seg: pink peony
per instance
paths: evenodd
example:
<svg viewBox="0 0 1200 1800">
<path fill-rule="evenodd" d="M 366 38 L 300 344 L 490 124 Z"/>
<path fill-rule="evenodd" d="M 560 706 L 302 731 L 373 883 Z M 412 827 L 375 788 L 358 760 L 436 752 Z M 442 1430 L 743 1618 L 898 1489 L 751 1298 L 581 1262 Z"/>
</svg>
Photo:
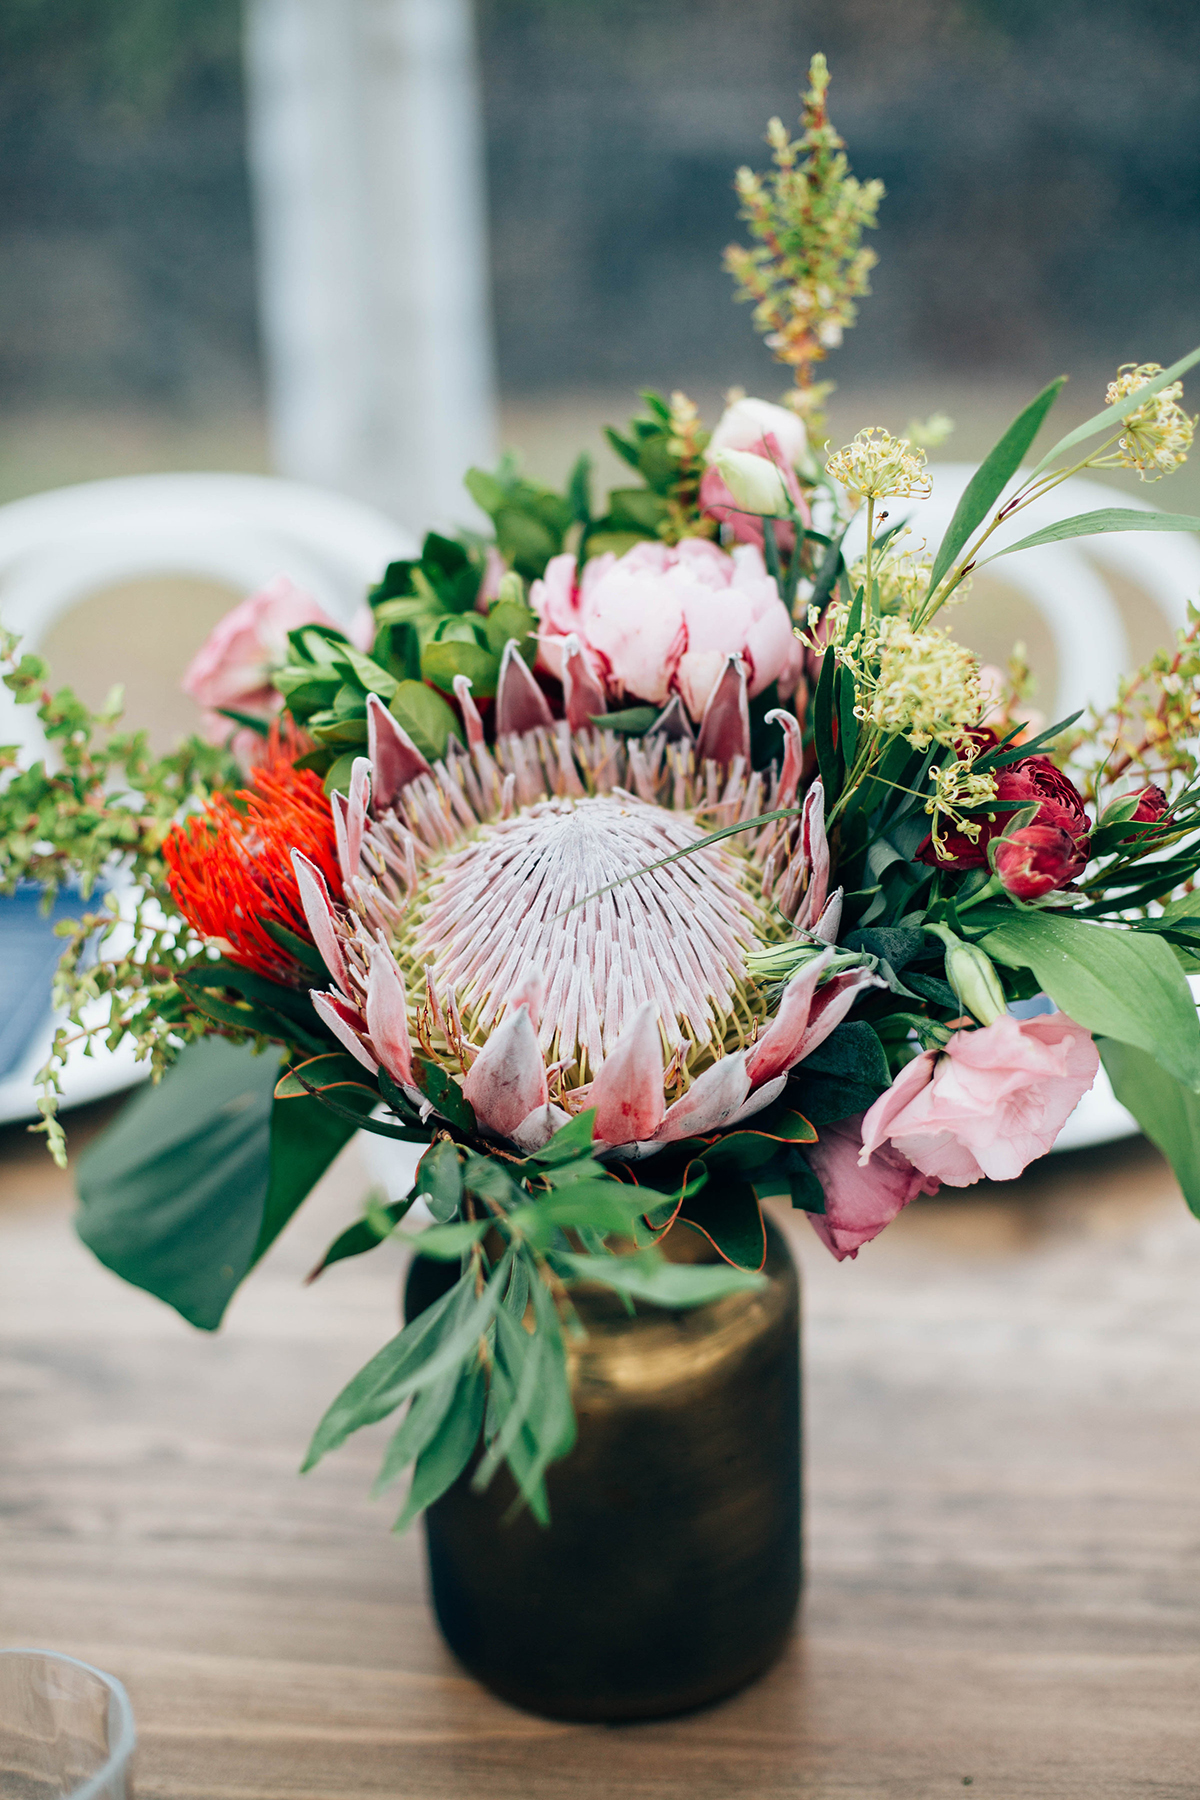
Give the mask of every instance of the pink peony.
<svg viewBox="0 0 1200 1800">
<path fill-rule="evenodd" d="M 793 466 L 804 456 L 807 448 L 807 434 L 805 426 L 798 414 L 786 407 L 742 394 L 730 401 L 712 433 L 708 447 L 710 457 L 719 449 L 753 451 L 769 435 L 773 436 L 782 454 L 780 459 Z"/>
<path fill-rule="evenodd" d="M 863 1118 L 861 1161 L 865 1162 L 889 1143 L 919 1170 L 953 1187 L 969 1186 L 980 1179 L 1009 1180 L 1050 1149 L 1083 1094 L 1092 1086 L 1100 1061 L 1090 1033 L 1063 1013 L 1021 1020 L 1006 1015 L 985 1028 L 955 1031 L 943 1053 L 928 1051 L 911 1061 Z"/>
<path fill-rule="evenodd" d="M 702 511 L 722 522 L 737 542 L 764 548 L 763 520 L 739 506 L 719 469 L 710 464 L 701 479 L 700 502 Z M 770 432 L 741 447 L 725 443 L 724 448 L 742 448 L 750 454 L 765 458 L 775 465 L 792 500 L 805 523 L 810 523 L 810 514 L 794 472 L 786 458 L 774 433 Z M 776 520 L 774 526 L 777 543 L 782 551 L 790 553 L 795 541 L 794 527 L 787 520 Z"/>
<path fill-rule="evenodd" d="M 808 1148 L 808 1158 L 825 1192 L 825 1215 L 809 1214 L 811 1224 L 838 1261 L 855 1257 L 859 1248 L 879 1234 L 911 1200 L 921 1193 L 936 1194 L 939 1182 L 920 1172 L 892 1144 L 882 1143 L 864 1162 L 862 1128 L 866 1114 L 821 1127 L 820 1140 Z"/>
<path fill-rule="evenodd" d="M 684 539 L 677 547 L 645 541 L 618 558 L 610 552 L 588 561 L 578 582 L 574 555 L 551 558 L 544 579 L 533 582 L 529 599 L 540 620 L 539 666 L 561 681 L 566 640 L 574 633 L 590 670 L 611 701 L 637 700 L 660 706 L 678 692 L 692 718 L 698 721 L 731 653 L 739 653 L 746 666 L 749 695 L 755 696 L 777 680 L 784 695 L 793 691 L 803 655 L 785 607 L 757 549 L 741 545 L 730 555 L 703 539 Z"/>
<path fill-rule="evenodd" d="M 230 736 L 230 723 L 216 709 L 225 708 L 266 717 L 278 710 L 282 700 L 273 684 L 273 671 L 287 660 L 287 633 L 304 625 L 315 624 L 340 629 L 315 599 L 281 573 L 223 617 L 188 666 L 181 687 L 206 711 L 202 725 L 211 742 L 220 743 Z M 357 646 L 369 651 L 374 619 L 366 607 L 360 610 L 348 635 Z"/>
</svg>

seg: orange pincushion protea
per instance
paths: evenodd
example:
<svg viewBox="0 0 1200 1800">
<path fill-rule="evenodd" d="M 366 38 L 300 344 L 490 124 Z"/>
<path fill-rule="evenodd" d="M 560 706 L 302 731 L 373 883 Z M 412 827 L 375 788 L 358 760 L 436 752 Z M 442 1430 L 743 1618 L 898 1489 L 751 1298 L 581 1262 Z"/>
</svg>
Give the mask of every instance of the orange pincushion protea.
<svg viewBox="0 0 1200 1800">
<path fill-rule="evenodd" d="M 236 963 L 278 982 L 299 985 L 311 978 L 298 961 L 271 934 L 268 925 L 276 925 L 311 943 L 290 854 L 297 845 L 318 866 L 332 891 L 342 891 L 333 818 L 318 775 L 294 766 L 295 743 L 283 748 L 273 732 L 266 760 L 251 772 L 251 786 L 232 796 L 215 795 L 202 810 L 174 827 L 162 846 L 171 893 L 181 913 L 197 932 Z"/>
</svg>

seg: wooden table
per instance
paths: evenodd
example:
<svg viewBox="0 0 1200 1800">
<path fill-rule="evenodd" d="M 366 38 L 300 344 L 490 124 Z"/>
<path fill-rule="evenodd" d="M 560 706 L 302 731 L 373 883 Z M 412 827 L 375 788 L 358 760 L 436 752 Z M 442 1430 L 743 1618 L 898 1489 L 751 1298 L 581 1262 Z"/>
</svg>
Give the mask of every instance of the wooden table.
<svg viewBox="0 0 1200 1800">
<path fill-rule="evenodd" d="M 352 1146 L 239 1299 L 222 1334 L 204 1338 L 93 1263 L 70 1233 L 70 1191 L 37 1142 L 14 1130 L 0 1136 L 0 1642 L 59 1646 L 117 1672 L 129 1687 L 140 1727 L 139 1796 L 216 1800 L 509 1800 L 933 1800 L 971 1788 L 980 1799 L 1179 1800 L 1200 1794 L 1200 1234 L 1157 1156 L 1140 1142 L 1059 1159 L 1019 1187 L 915 1206 L 856 1263 L 835 1266 L 800 1219 L 794 1229 L 806 1279 L 809 1590 L 801 1624 L 786 1659 L 754 1688 L 705 1713 L 669 1723 L 615 1729 L 563 1727 L 520 1714 L 479 1691 L 444 1651 L 426 1608 L 420 1534 L 391 1538 L 388 1512 L 365 1498 L 381 1443 L 377 1429 L 302 1480 L 295 1473 L 311 1424 L 345 1378 L 394 1329 L 400 1263 L 390 1246 L 301 1290 L 297 1279 L 331 1235 L 358 1210 L 365 1180 Z M 103 1118 L 76 1121 L 76 1143 Z"/>
</svg>

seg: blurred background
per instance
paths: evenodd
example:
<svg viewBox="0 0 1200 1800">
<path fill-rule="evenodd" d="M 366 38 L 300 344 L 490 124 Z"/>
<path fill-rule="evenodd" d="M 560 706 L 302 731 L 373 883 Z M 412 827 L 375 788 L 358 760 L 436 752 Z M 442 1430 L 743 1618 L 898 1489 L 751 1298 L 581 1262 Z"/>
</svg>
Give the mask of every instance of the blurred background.
<svg viewBox="0 0 1200 1800">
<path fill-rule="evenodd" d="M 1187 0 L 668 0 L 212 0 L 8 0 L 0 16 L 0 501 L 95 477 L 169 469 L 272 471 L 356 495 L 414 529 L 472 519 L 457 478 L 467 462 L 518 446 L 530 473 L 558 480 L 583 446 L 612 474 L 599 426 L 628 417 L 640 386 L 688 389 L 713 420 L 731 383 L 774 399 L 786 384 L 732 299 L 720 252 L 739 231 L 731 179 L 738 163 L 767 164 L 763 130 L 772 112 L 794 122 L 810 55 L 824 49 L 834 73 L 829 105 L 858 175 L 885 181 L 872 295 L 825 371 L 837 381 L 828 428 L 836 445 L 869 422 L 894 428 L 939 409 L 958 424 L 940 458 L 977 458 L 1035 389 L 1069 369 L 1061 429 L 1095 411 L 1119 362 L 1176 359 L 1200 339 L 1200 10 Z M 231 597 L 203 582 L 142 582 L 96 596 L 55 627 L 44 645 L 57 673 L 94 700 L 123 678 L 131 717 L 168 740 L 182 727 L 174 678 Z M 1017 597 L 982 586 L 960 631 L 995 658 L 1016 633 L 1046 665 L 1045 630 Z M 1190 469 L 1150 495 L 1172 510 L 1200 512 L 1200 472 Z M 1160 632 L 1129 595 L 1129 628 L 1139 655 Z"/>
</svg>

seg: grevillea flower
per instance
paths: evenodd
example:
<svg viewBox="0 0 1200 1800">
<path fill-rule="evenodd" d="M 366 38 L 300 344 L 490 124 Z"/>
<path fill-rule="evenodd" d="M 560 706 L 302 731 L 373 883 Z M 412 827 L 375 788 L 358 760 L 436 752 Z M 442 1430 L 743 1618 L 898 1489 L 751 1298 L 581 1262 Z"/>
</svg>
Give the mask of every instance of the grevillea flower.
<svg viewBox="0 0 1200 1800">
<path fill-rule="evenodd" d="M 293 738 L 285 747 L 273 732 L 267 760 L 252 771 L 251 786 L 234 796 L 216 795 L 199 811 L 172 828 L 162 847 L 169 887 L 179 910 L 196 932 L 236 963 L 276 981 L 297 985 L 310 978 L 295 957 L 269 932 L 270 923 L 311 942 L 292 859 L 292 850 L 299 850 L 333 893 L 341 895 L 341 879 L 335 822 L 319 776 L 293 766 L 299 746 Z"/>
<path fill-rule="evenodd" d="M 700 721 L 732 652 L 744 662 L 750 698 L 777 682 L 782 696 L 791 694 L 802 666 L 803 649 L 793 632 L 791 619 L 756 547 L 741 544 L 731 555 L 701 539 L 686 539 L 676 546 L 641 543 L 619 558 L 608 552 L 586 562 L 580 578 L 573 555 L 551 558 L 544 578 L 531 584 L 530 603 L 539 617 L 539 666 L 564 684 L 566 717 L 573 728 L 583 728 L 611 702 L 640 701 L 662 706 L 677 693 L 693 721 Z"/>
<path fill-rule="evenodd" d="M 319 870 L 298 854 L 296 866 L 311 932 L 334 981 L 312 1001 L 332 1032 L 373 1072 L 381 1066 L 429 1113 L 413 1082 L 415 1052 L 438 1063 L 457 1079 L 483 1133 L 535 1150 L 580 1109 L 595 1107 L 598 1149 L 641 1157 L 678 1138 L 725 1127 L 765 1106 L 782 1091 L 788 1070 L 828 1035 L 872 976 L 859 968 L 828 976 L 832 949 L 805 964 L 788 985 L 774 1017 L 745 963 L 752 946 L 841 906 L 827 895 L 829 867 L 818 789 L 801 819 L 771 822 L 624 883 L 620 879 L 695 843 L 715 827 L 795 803 L 801 768 L 800 732 L 794 717 L 778 713 L 787 742 L 783 769 L 764 774 L 749 770 L 744 673 L 732 657 L 708 711 L 708 755 L 665 727 L 640 742 L 542 717 L 545 700 L 518 659 L 505 654 L 496 713 L 521 725 L 488 749 L 463 693 L 470 748 L 430 767 L 375 696 L 368 701 L 369 758 L 359 760 L 336 816 L 345 902 L 340 904 Z"/>
</svg>

